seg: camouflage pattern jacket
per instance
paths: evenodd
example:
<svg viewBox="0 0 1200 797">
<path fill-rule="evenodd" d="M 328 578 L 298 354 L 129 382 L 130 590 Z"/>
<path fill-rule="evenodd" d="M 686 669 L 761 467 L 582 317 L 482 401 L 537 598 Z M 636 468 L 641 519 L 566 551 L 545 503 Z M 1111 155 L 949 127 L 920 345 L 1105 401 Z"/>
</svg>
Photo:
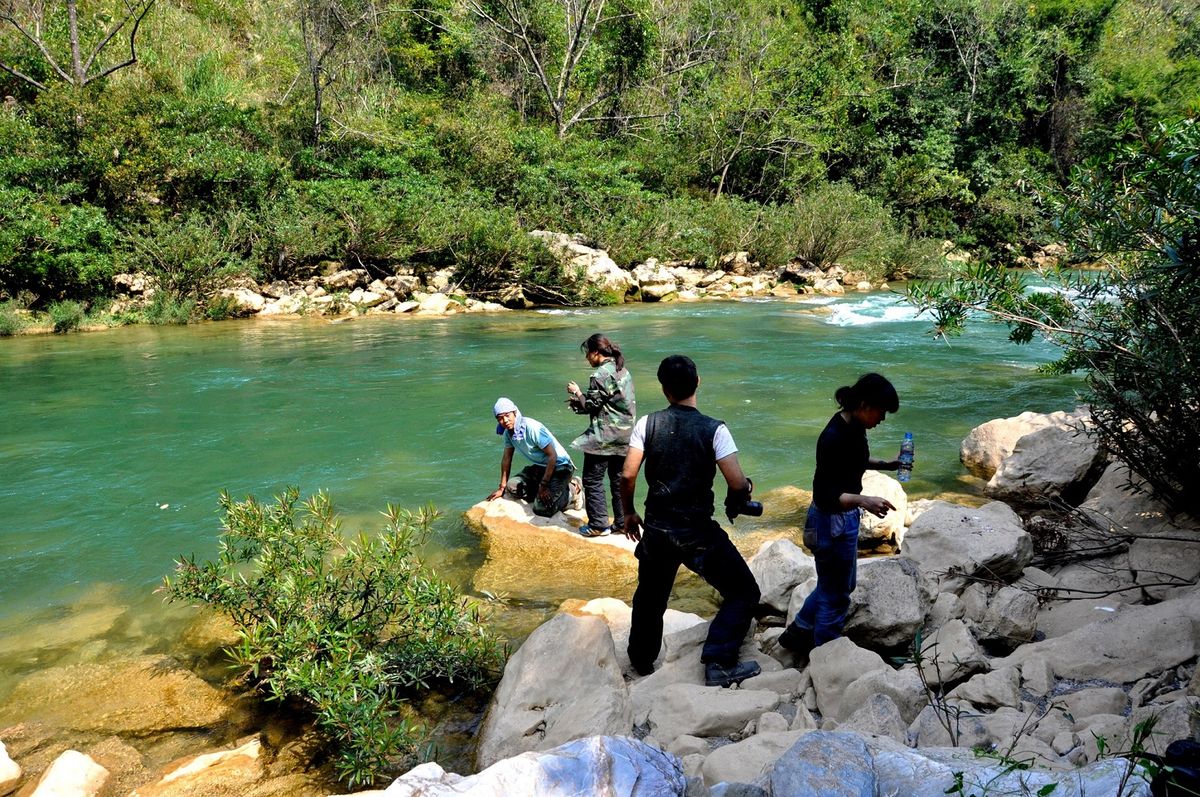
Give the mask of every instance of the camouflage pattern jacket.
<svg viewBox="0 0 1200 797">
<path fill-rule="evenodd" d="M 590 415 L 590 422 L 587 430 L 572 442 L 572 446 L 586 453 L 613 456 L 617 455 L 624 456 L 636 418 L 636 406 L 633 380 L 627 368 L 618 370 L 614 361 L 610 359 L 603 362 L 591 375 L 587 389 L 577 397 L 569 398 L 567 403 L 575 413 Z"/>
</svg>

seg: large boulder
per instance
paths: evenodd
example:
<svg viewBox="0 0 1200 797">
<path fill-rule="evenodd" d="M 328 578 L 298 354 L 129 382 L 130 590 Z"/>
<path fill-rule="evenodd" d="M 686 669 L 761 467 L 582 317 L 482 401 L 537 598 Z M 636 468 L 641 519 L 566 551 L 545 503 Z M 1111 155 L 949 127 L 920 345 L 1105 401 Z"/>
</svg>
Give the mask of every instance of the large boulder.
<svg viewBox="0 0 1200 797">
<path fill-rule="evenodd" d="M 766 777 L 772 797 L 806 797 L 811 794 L 825 797 L 875 797 L 877 784 L 871 752 L 862 738 L 852 733 L 813 731 L 804 735 L 779 759 Z"/>
<path fill-rule="evenodd" d="M 885 695 L 893 701 L 905 723 L 910 724 L 928 703 L 928 695 L 915 667 L 909 666 L 896 671 L 887 666 L 860 675 L 850 682 L 842 694 L 841 705 L 853 708 L 863 704 L 874 695 Z"/>
<path fill-rule="evenodd" d="M 844 630 L 846 635 L 860 645 L 871 648 L 890 648 L 911 642 L 914 635 L 924 624 L 932 602 L 932 590 L 915 563 L 906 557 L 865 559 L 858 563 L 857 587 L 851 595 L 851 608 Z"/>
<path fill-rule="evenodd" d="M 816 694 L 817 704 L 822 715 L 839 721 L 843 720 L 851 714 L 857 706 L 849 705 L 844 698 L 847 686 L 866 673 L 890 668 L 877 653 L 858 647 L 847 637 L 839 637 L 814 649 L 810 655 L 809 671 Z"/>
<path fill-rule="evenodd" d="M 1128 777 L 1129 763 L 1123 759 L 1110 759 L 1068 772 L 1020 768 L 979 755 L 969 748 L 924 748 L 913 750 L 886 739 L 873 739 L 868 742 L 871 750 L 879 795 L 903 795 L 907 797 L 943 797 L 961 784 L 961 789 L 952 793 L 973 794 L 1038 794 L 1040 790 L 1055 797 L 1110 797 L 1119 793 L 1124 797 L 1150 797 L 1149 779 L 1139 767 Z M 1050 784 L 1057 784 L 1051 791 Z"/>
<path fill-rule="evenodd" d="M 764 775 L 808 730 L 761 732 L 741 741 L 719 747 L 706 756 L 702 768 L 705 783 L 714 784 L 723 782 L 732 783 L 753 783 Z"/>
<path fill-rule="evenodd" d="M 0 725 L 25 720 L 35 720 L 49 726 L 75 731 L 146 736 L 160 733 L 216 727 L 230 721 L 232 712 L 225 695 L 173 660 L 164 656 L 145 656 L 106 664 L 91 663 L 57 667 L 38 671 L 19 682 L 0 708 Z"/>
<path fill-rule="evenodd" d="M 613 639 L 618 659 L 623 671 L 630 672 L 632 668 L 628 658 L 627 648 L 631 624 L 631 607 L 623 601 L 612 598 L 597 598 L 582 604 L 572 601 L 566 603 L 561 610 L 574 614 L 600 617 L 608 626 Z M 657 664 L 662 662 L 664 656 L 673 651 L 677 632 L 692 629 L 700 631 L 698 627 L 702 626 L 706 635 L 708 626 L 706 621 L 698 615 L 667 608 L 663 618 L 663 632 L 664 640 L 670 640 L 670 645 L 665 644 Z"/>
<path fill-rule="evenodd" d="M 674 756 L 640 741 L 625 737 L 595 736 L 568 743 L 546 752 L 530 752 L 493 764 L 477 774 L 465 778 L 445 771 L 432 762 L 417 767 L 393 782 L 383 794 L 389 797 L 509 797 L 562 797 L 566 795 L 603 795 L 607 797 L 684 797 L 688 785 L 680 763 Z"/>
<path fill-rule="evenodd" d="M 792 592 L 796 587 L 816 575 L 815 562 L 811 556 L 789 539 L 780 539 L 764 542 L 748 563 L 762 594 L 760 601 L 775 608 L 782 613 L 787 611 Z"/>
<path fill-rule="evenodd" d="M 678 286 L 675 276 L 667 269 L 661 266 L 656 259 L 652 258 L 635 267 L 633 271 L 633 276 L 638 286 L 640 295 L 643 301 L 662 301 L 678 291 Z"/>
<path fill-rule="evenodd" d="M 219 296 L 229 302 L 228 311 L 230 315 L 239 317 L 253 315 L 262 311 L 266 305 L 266 301 L 263 296 L 256 292 L 243 287 L 221 289 Z"/>
<path fill-rule="evenodd" d="M 1095 679 L 1117 684 L 1125 684 L 1179 665 L 1195 657 L 1200 636 L 1200 598 L 1182 598 L 1150 606 L 1130 606 L 1115 614 L 1103 613 L 1102 619 L 1058 637 L 1024 645 L 1005 658 L 994 662 L 995 667 L 1019 665 L 1032 659 L 1043 658 L 1058 677 L 1085 680 Z"/>
<path fill-rule="evenodd" d="M 874 547 L 887 543 L 898 545 L 902 542 L 904 534 L 904 523 L 907 513 L 907 496 L 901 484 L 894 478 L 878 471 L 868 470 L 863 475 L 863 494 L 877 496 L 887 499 L 895 508 L 881 519 L 865 511 L 862 517 L 859 540 L 862 547 Z"/>
<path fill-rule="evenodd" d="M 1004 459 L 985 487 L 986 494 L 1004 501 L 1024 503 L 1041 503 L 1050 498 L 1059 498 L 1073 504 L 1080 503 L 1105 466 L 1105 456 L 1095 440 L 1088 432 L 1086 418 L 1073 418 L 1062 424 L 1049 425 L 1026 434 L 1017 441 L 1012 454 Z"/>
<path fill-rule="evenodd" d="M 858 733 L 887 737 L 903 743 L 907 741 L 907 723 L 903 718 L 898 707 L 892 698 L 884 694 L 875 694 L 870 696 L 843 722 L 838 725 L 838 729 L 844 731 L 852 730 Z"/>
<path fill-rule="evenodd" d="M 1036 632 L 1039 607 L 1038 600 L 1032 593 L 1007 585 L 997 586 L 984 583 L 976 583 L 967 587 L 961 597 L 965 617 L 969 619 L 978 639 L 985 643 L 994 643 L 1006 649 L 1011 649 L 1032 640 Z"/>
<path fill-rule="evenodd" d="M 1073 422 L 1080 417 L 1077 413 L 1060 412 L 1046 414 L 1033 412 L 1026 412 L 1014 417 L 991 420 L 972 429 L 960 444 L 960 460 L 970 473 L 985 480 L 990 479 L 1006 458 L 1011 456 L 1019 439 L 1029 433 L 1050 426 L 1061 426 Z"/>
<path fill-rule="evenodd" d="M 541 230 L 535 230 L 530 233 L 531 237 L 541 240 L 546 246 L 566 267 L 569 273 L 576 275 L 588 284 L 593 285 L 617 297 L 623 297 L 635 284 L 633 276 L 614 262 L 606 251 L 589 246 L 586 237 L 579 234 L 571 235 Z"/>
<path fill-rule="evenodd" d="M 366 269 L 347 269 L 338 271 L 323 278 L 322 285 L 327 291 L 350 291 L 357 287 L 363 287 L 369 284 L 370 280 L 369 274 Z"/>
<path fill-rule="evenodd" d="M 665 744 L 684 734 L 703 737 L 725 735 L 739 731 L 751 720 L 778 707 L 781 697 L 774 691 L 750 689 L 728 689 L 676 682 L 662 689 L 648 715 L 651 734 Z"/>
<path fill-rule="evenodd" d="M 905 535 L 901 553 L 915 561 L 927 577 L 937 578 L 943 591 L 960 591 L 975 575 L 1012 581 L 1019 577 L 1032 558 L 1033 550 L 1032 539 L 1024 528 L 1020 518 L 1010 507 L 998 501 L 976 508 L 938 501 L 916 519 Z"/>
<path fill-rule="evenodd" d="M 534 631 L 506 665 L 504 676 L 494 696 L 479 735 L 478 761 L 485 767 L 504 758 L 533 750 L 545 750 L 595 733 L 626 734 L 632 726 L 632 709 L 611 635 L 605 622 L 598 618 L 559 614 Z"/>
<path fill-rule="evenodd" d="M 1160 600 L 1168 596 L 1174 587 L 1195 585 L 1200 578 L 1200 520 L 1183 515 L 1173 515 L 1159 502 L 1149 495 L 1145 484 L 1130 472 L 1124 463 L 1113 463 L 1106 470 L 1080 507 L 1081 511 L 1104 533 L 1117 537 L 1130 536 L 1134 537 L 1128 553 L 1130 570 L 1135 574 L 1135 580 L 1151 598 Z"/>
<path fill-rule="evenodd" d="M 536 600 L 622 596 L 631 596 L 637 581 L 637 561 L 632 554 L 636 544 L 621 534 L 585 539 L 575 529 L 585 521 L 583 515 L 575 509 L 546 518 L 534 515 L 529 503 L 501 498 L 493 501 L 482 501 L 464 513 L 467 524 L 482 536 L 485 560 L 474 576 L 474 588 L 522 599 Z"/>
<path fill-rule="evenodd" d="M 990 668 L 988 658 L 966 624 L 961 620 L 951 620 L 921 642 L 922 670 L 928 682 L 935 685 L 964 680 L 973 674 Z"/>
</svg>

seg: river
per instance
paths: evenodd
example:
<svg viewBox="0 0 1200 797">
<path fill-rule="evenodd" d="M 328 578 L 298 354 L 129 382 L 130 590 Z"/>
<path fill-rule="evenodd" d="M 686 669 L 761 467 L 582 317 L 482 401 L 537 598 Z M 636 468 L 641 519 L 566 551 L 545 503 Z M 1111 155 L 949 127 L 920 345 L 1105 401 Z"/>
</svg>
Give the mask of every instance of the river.
<svg viewBox="0 0 1200 797">
<path fill-rule="evenodd" d="M 507 395 L 568 443 L 586 425 L 563 404 L 566 380 L 585 382 L 588 370 L 578 344 L 593 331 L 603 331 L 624 347 L 643 413 L 665 405 L 653 374 L 663 355 L 685 352 L 699 364 L 701 410 L 727 420 L 760 493 L 782 485 L 810 486 L 815 438 L 834 409 L 832 391 L 869 370 L 891 377 L 901 396 L 901 410 L 870 434 L 874 453 L 891 456 L 905 431 L 914 432 L 918 463 L 908 492 L 917 497 L 980 489 L 964 476 L 957 456 L 959 441 L 974 424 L 1028 410 L 1045 412 L 1075 407 L 1078 379 L 1043 375 L 1035 368 L 1055 355 L 1049 344 L 1009 345 L 1003 327 L 979 325 L 949 343 L 932 338 L 928 324 L 892 293 L 794 301 L 760 300 L 542 311 L 440 318 L 369 317 L 333 323 L 321 319 L 251 320 L 178 327 L 132 327 L 91 334 L 0 340 L 0 623 L 12 626 L 102 593 L 107 600 L 154 605 L 147 596 L 180 554 L 212 555 L 216 549 L 218 491 L 266 498 L 290 485 L 329 492 L 350 527 L 379 527 L 379 512 L 388 502 L 410 507 L 432 502 L 445 513 L 433 539 L 434 556 L 463 584 L 479 561 L 478 541 L 461 523 L 460 513 L 495 487 L 500 452 L 490 408 L 497 395 Z"/>
</svg>

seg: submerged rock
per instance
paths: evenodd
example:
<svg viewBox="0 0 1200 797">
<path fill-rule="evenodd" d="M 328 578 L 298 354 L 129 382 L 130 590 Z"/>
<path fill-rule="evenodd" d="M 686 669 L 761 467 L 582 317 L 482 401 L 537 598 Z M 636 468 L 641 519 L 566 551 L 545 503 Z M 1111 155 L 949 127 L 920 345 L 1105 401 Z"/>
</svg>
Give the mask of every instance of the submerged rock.
<svg viewBox="0 0 1200 797">
<path fill-rule="evenodd" d="M 33 674 L 19 683 L 0 709 L 0 723 L 32 720 L 63 729 L 137 735 L 148 735 L 178 730 L 216 727 L 231 719 L 231 710 L 222 693 L 170 658 L 162 656 L 147 656 L 110 664 L 83 664 L 46 669 Z"/>
</svg>

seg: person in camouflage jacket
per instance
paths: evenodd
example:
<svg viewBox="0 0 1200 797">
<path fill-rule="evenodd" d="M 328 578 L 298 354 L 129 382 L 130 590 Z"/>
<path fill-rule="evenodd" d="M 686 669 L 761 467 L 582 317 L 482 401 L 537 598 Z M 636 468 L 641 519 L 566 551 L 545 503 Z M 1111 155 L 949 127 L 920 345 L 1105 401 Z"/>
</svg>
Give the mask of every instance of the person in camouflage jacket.
<svg viewBox="0 0 1200 797">
<path fill-rule="evenodd" d="M 632 376 L 625 367 L 624 357 L 619 347 L 602 334 L 595 333 L 580 345 L 590 366 L 594 368 L 585 392 L 573 380 L 567 384 L 568 404 L 575 413 L 588 415 L 590 419 L 587 430 L 572 442 L 573 447 L 584 452 L 582 479 L 588 520 L 579 530 L 583 536 L 594 537 L 610 533 L 613 527 L 621 530 L 624 521 L 620 493 L 621 473 L 630 435 L 636 419 L 636 403 Z M 610 526 L 604 492 L 604 481 L 606 472 L 609 480 L 614 520 Z"/>
</svg>

